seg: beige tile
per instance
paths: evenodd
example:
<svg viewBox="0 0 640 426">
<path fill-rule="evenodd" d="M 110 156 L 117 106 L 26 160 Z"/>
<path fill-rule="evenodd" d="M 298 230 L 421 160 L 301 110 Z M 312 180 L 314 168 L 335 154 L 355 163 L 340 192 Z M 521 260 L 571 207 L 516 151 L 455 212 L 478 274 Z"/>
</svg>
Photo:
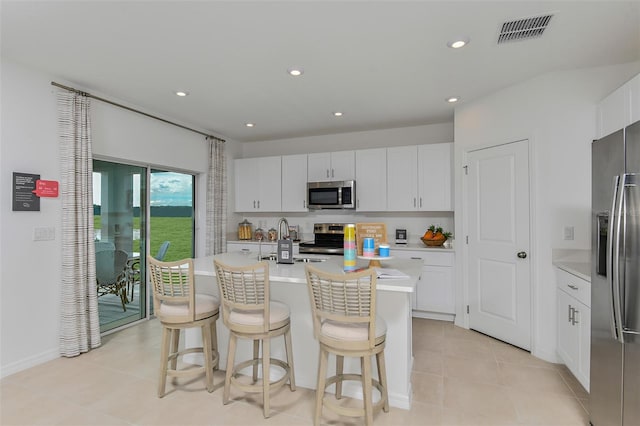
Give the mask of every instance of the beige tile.
<svg viewBox="0 0 640 426">
<path fill-rule="evenodd" d="M 440 321 L 425 319 L 417 318 L 413 318 L 412 327 L 414 337 L 419 336 L 427 336 L 444 337 L 444 329 L 447 323 Z"/>
<path fill-rule="evenodd" d="M 509 391 L 506 387 L 487 383 L 482 383 L 456 378 L 444 378 L 444 408 L 451 410 L 456 409 L 480 418 L 490 418 L 495 420 L 496 424 L 514 424 L 517 420 L 516 412 L 513 404 L 509 403 L 508 395 Z M 462 420 L 467 417 L 461 416 Z"/>
<path fill-rule="evenodd" d="M 581 404 L 576 398 L 569 396 L 563 396 L 544 392 L 512 390 L 509 394 L 509 397 L 515 406 L 520 424 L 529 425 L 546 425 L 550 426 L 555 425 L 561 426 L 580 425 L 584 425 L 588 424 L 588 417 Z"/>
<path fill-rule="evenodd" d="M 379 412 L 374 418 L 375 425 L 385 426 L 411 426 L 415 425 L 434 426 L 442 425 L 442 414 L 443 408 L 439 405 L 431 404 L 417 401 L 413 401 L 411 410 L 404 410 L 392 407 L 389 413 Z"/>
<path fill-rule="evenodd" d="M 557 364 L 550 363 L 533 356 L 527 351 L 500 341 L 497 341 L 491 344 L 491 348 L 497 360 L 501 362 L 526 366 L 555 369 L 557 368 Z"/>
<path fill-rule="evenodd" d="M 420 351 L 414 351 L 413 371 L 443 376 L 443 366 L 444 364 L 442 352 L 436 352 L 428 350 L 424 350 Z"/>
<path fill-rule="evenodd" d="M 572 391 L 562 378 L 559 372 L 554 369 L 541 368 L 503 363 L 498 364 L 499 379 L 500 383 L 512 389 L 519 390 L 558 394 L 568 396 L 574 396 Z"/>
<path fill-rule="evenodd" d="M 468 358 L 455 355 L 444 356 L 444 377 L 459 378 L 467 380 L 496 384 L 498 381 L 498 367 L 496 361 L 492 360 Z"/>
<path fill-rule="evenodd" d="M 414 332 L 414 336 L 412 342 L 412 348 L 414 353 L 421 351 L 429 351 L 442 353 L 444 352 L 445 338 L 434 334 L 417 335 L 416 336 Z"/>
<path fill-rule="evenodd" d="M 577 398 L 588 399 L 589 395 L 587 391 L 582 385 L 568 369 L 564 366 L 561 367 L 564 367 L 557 370 L 562 378 L 572 391 Z"/>
<path fill-rule="evenodd" d="M 439 375 L 435 375 L 423 373 L 413 372 L 411 378 L 412 382 L 413 398 L 414 401 L 423 402 L 441 406 L 443 402 L 443 377 Z"/>
<path fill-rule="evenodd" d="M 495 360 L 495 358 L 488 342 L 484 341 L 456 338 L 447 338 L 444 340 L 443 355 L 448 356 L 453 355 L 467 358 L 478 359 L 489 361 Z"/>
</svg>

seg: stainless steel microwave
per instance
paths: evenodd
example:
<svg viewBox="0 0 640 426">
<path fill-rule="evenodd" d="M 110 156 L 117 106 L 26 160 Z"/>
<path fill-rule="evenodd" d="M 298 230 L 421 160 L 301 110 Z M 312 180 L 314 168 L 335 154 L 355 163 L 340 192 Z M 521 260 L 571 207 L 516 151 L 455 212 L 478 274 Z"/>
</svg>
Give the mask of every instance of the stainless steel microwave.
<svg viewBox="0 0 640 426">
<path fill-rule="evenodd" d="M 307 182 L 307 201 L 309 209 L 355 209 L 355 181 L 351 180 L 347 181 Z"/>
</svg>

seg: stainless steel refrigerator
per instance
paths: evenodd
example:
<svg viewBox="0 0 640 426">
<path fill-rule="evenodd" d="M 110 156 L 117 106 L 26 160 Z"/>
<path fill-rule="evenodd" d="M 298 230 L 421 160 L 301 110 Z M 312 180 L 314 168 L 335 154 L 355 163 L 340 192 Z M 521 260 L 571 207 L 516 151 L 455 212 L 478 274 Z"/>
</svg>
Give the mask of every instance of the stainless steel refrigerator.
<svg viewBox="0 0 640 426">
<path fill-rule="evenodd" d="M 589 406 L 591 424 L 595 426 L 622 425 L 633 426 L 640 425 L 640 121 L 622 130 L 594 142 L 592 146 L 592 228 L 591 323 L 590 401 Z"/>
</svg>

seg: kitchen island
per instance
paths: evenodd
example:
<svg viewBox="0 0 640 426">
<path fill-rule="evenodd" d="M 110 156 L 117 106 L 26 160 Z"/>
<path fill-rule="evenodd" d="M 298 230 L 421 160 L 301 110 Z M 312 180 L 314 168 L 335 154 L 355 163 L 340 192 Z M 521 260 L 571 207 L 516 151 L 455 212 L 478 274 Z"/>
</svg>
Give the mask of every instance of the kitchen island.
<svg viewBox="0 0 640 426">
<path fill-rule="evenodd" d="M 409 410 L 411 404 L 412 331 L 411 312 L 411 295 L 414 291 L 422 269 L 422 261 L 409 259 L 383 261 L 382 266 L 399 270 L 406 274 L 409 278 L 395 279 L 377 279 L 378 298 L 377 313 L 387 322 L 387 335 L 385 352 L 387 373 L 389 402 L 391 406 Z M 296 385 L 311 389 L 316 388 L 319 353 L 319 344 L 314 338 L 310 304 L 305 273 L 305 263 L 279 264 L 269 260 L 269 270 L 271 299 L 285 302 L 291 310 L 291 329 Z M 195 259 L 194 264 L 198 292 L 219 295 L 213 265 L 214 255 Z M 247 265 L 257 262 L 257 253 L 227 253 L 214 256 L 220 261 L 233 265 Z M 307 259 L 325 259 L 312 265 L 329 272 L 337 273 L 342 271 L 342 256 L 330 256 L 326 257 L 307 255 Z M 217 326 L 221 368 L 226 365 L 229 334 L 220 317 Z M 250 341 L 239 340 L 236 361 L 250 358 L 252 353 Z M 273 339 L 271 348 L 273 358 L 285 359 L 284 339 Z M 342 391 L 347 395 L 361 398 L 361 387 L 353 383 L 346 382 Z M 345 359 L 345 372 L 360 372 L 360 365 L 357 359 Z M 199 333 L 188 330 L 185 341 L 188 346 L 196 346 L 199 342 Z M 330 360 L 329 371 L 335 371 L 335 360 Z M 357 267 L 366 267 L 368 262 L 360 259 Z M 274 368 L 272 374 L 279 372 Z"/>
</svg>

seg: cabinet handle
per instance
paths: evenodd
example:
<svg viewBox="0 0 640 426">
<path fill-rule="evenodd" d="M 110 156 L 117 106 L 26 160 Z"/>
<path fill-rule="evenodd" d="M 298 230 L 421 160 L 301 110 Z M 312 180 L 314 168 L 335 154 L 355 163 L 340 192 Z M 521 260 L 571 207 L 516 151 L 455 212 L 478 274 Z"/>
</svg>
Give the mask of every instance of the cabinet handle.
<svg viewBox="0 0 640 426">
<path fill-rule="evenodd" d="M 257 201 L 253 200 L 253 207 L 255 210 L 256 206 L 256 202 Z"/>
<path fill-rule="evenodd" d="M 415 208 L 417 205 L 416 199 L 414 196 L 413 200 L 413 204 Z"/>
<path fill-rule="evenodd" d="M 572 320 L 572 309 L 571 305 L 568 305 L 568 322 L 571 322 Z"/>
<path fill-rule="evenodd" d="M 411 259 L 418 260 L 423 260 L 423 258 L 419 257 L 411 257 Z"/>
<path fill-rule="evenodd" d="M 419 207 L 421 208 L 423 204 L 422 201 L 422 197 L 420 197 L 419 200 Z"/>
<path fill-rule="evenodd" d="M 578 287 L 570 284 L 568 284 L 568 287 L 572 289 L 573 290 L 578 290 Z"/>
<path fill-rule="evenodd" d="M 580 315 L 579 314 L 580 312 L 578 310 L 574 309 L 573 312 L 572 325 L 575 325 L 579 323 L 578 319 L 577 321 L 576 318 L 576 314 Z"/>
<path fill-rule="evenodd" d="M 357 208 L 360 208 L 360 201 L 358 198 L 357 204 Z"/>
<path fill-rule="evenodd" d="M 306 200 L 303 200 L 303 208 L 306 208 Z"/>
<path fill-rule="evenodd" d="M 257 207 L 259 210 L 260 206 L 260 202 L 258 199 L 257 203 Z"/>
<path fill-rule="evenodd" d="M 326 176 L 328 179 L 330 175 L 329 174 L 329 169 L 326 169 Z"/>
<path fill-rule="evenodd" d="M 331 172 L 331 176 L 333 179 L 334 175 L 334 170 L 332 167 Z"/>
</svg>

